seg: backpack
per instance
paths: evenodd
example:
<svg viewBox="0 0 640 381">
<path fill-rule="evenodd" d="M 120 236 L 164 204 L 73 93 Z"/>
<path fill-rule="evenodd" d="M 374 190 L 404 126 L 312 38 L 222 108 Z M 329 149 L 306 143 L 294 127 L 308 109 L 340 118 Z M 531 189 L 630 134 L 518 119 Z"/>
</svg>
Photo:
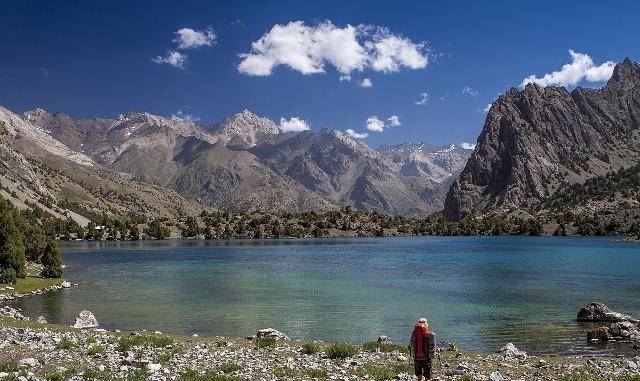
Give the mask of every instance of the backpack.
<svg viewBox="0 0 640 381">
<path fill-rule="evenodd" d="M 428 335 L 429 335 L 428 325 L 425 323 L 417 323 L 414 328 L 412 335 L 412 341 L 414 352 L 414 358 L 418 359 L 422 359 L 431 357 L 429 352 L 430 352 Z"/>
</svg>

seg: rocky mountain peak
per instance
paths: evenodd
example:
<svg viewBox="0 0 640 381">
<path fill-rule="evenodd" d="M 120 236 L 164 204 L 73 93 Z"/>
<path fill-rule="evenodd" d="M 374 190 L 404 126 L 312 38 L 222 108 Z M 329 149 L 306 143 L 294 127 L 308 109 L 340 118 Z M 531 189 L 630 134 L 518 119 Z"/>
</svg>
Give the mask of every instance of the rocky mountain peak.
<svg viewBox="0 0 640 381">
<path fill-rule="evenodd" d="M 241 112 L 237 113 L 226 119 L 221 123 L 213 127 L 212 131 L 216 134 L 220 135 L 228 145 L 244 147 L 246 148 L 255 146 L 259 142 L 269 136 L 279 134 L 280 131 L 276 123 L 267 118 L 258 116 L 246 108 Z"/>
</svg>

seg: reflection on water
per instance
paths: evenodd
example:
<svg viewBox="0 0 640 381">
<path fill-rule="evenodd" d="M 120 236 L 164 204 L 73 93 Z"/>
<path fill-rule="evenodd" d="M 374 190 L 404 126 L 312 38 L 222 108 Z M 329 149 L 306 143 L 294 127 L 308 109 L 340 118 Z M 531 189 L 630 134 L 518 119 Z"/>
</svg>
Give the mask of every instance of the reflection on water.
<svg viewBox="0 0 640 381">
<path fill-rule="evenodd" d="M 496 349 L 510 341 L 526 350 L 543 353 L 562 352 L 606 351 L 616 347 L 589 347 L 584 340 L 584 327 L 573 322 L 579 306 L 593 299 L 600 300 L 621 311 L 639 315 L 640 285 L 635 281 L 640 273 L 640 250 L 637 245 L 619 243 L 604 239 L 503 237 L 410 238 L 194 241 L 106 242 L 76 242 L 62 245 L 67 278 L 78 283 L 80 287 L 14 302 L 30 316 L 44 315 L 50 322 L 70 324 L 81 309 L 91 309 L 106 328 L 158 330 L 177 333 L 246 336 L 263 327 L 275 327 L 295 338 L 361 342 L 386 334 L 398 342 L 406 342 L 414 320 L 426 314 L 440 341 L 455 341 L 465 350 L 483 351 Z"/>
</svg>

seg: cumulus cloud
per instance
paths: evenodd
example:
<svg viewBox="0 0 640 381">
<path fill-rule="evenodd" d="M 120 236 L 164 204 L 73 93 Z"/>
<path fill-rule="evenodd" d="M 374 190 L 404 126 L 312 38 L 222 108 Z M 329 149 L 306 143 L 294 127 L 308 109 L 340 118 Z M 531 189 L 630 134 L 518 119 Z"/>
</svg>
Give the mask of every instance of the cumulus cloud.
<svg viewBox="0 0 640 381">
<path fill-rule="evenodd" d="M 168 64 L 174 67 L 182 69 L 184 68 L 187 60 L 187 56 L 179 52 L 170 50 L 165 56 L 157 56 L 152 58 L 152 62 L 159 64 Z"/>
<path fill-rule="evenodd" d="M 484 113 L 488 113 L 489 112 L 492 105 L 492 103 L 487 104 L 484 108 L 482 108 L 477 111 Z"/>
<path fill-rule="evenodd" d="M 371 53 L 371 65 L 374 70 L 387 73 L 399 71 L 402 66 L 411 69 L 418 69 L 425 68 L 428 63 L 428 59 L 424 52 L 424 43 L 413 43 L 407 38 L 393 34 L 386 28 L 379 28 L 374 36 L 372 41 L 366 41 L 365 45 Z"/>
<path fill-rule="evenodd" d="M 393 34 L 385 28 L 379 28 L 375 34 L 371 35 L 369 27 L 348 25 L 339 27 L 328 21 L 312 26 L 307 25 L 302 21 L 293 21 L 286 24 L 276 24 L 259 39 L 252 43 L 250 52 L 238 55 L 242 60 L 237 68 L 240 73 L 255 76 L 270 76 L 275 68 L 282 65 L 306 75 L 309 74 L 324 73 L 326 65 L 331 65 L 341 74 L 341 80 L 349 80 L 352 72 L 357 71 L 361 72 L 367 69 L 384 72 L 398 71 L 402 66 L 411 69 L 425 68 L 428 62 L 423 43 L 413 43 L 407 38 Z"/>
<path fill-rule="evenodd" d="M 173 41 L 178 44 L 178 49 L 189 49 L 198 48 L 202 46 L 211 46 L 215 44 L 217 39 L 217 36 L 211 28 L 204 30 L 200 31 L 189 28 L 182 28 L 175 32 L 176 36 Z"/>
<path fill-rule="evenodd" d="M 462 142 L 461 145 L 462 148 L 467 150 L 471 150 L 475 149 L 476 145 L 476 144 L 466 142 Z"/>
<path fill-rule="evenodd" d="M 607 61 L 600 65 L 596 66 L 589 55 L 569 50 L 573 62 L 563 65 L 560 70 L 545 74 L 543 77 L 539 78 L 534 75 L 527 77 L 522 81 L 521 86 L 523 87 L 530 83 L 535 83 L 544 87 L 553 85 L 566 86 L 574 86 L 584 79 L 590 82 L 594 82 L 605 81 L 609 79 L 613 73 L 613 69 L 616 64 L 612 61 Z"/>
<path fill-rule="evenodd" d="M 420 95 L 419 99 L 416 101 L 414 103 L 419 106 L 426 106 L 430 98 L 428 93 L 426 92 L 422 92 Z"/>
<path fill-rule="evenodd" d="M 363 139 L 367 137 L 369 135 L 366 132 L 360 133 L 357 132 L 352 129 L 347 129 L 345 132 L 349 137 L 357 139 Z"/>
<path fill-rule="evenodd" d="M 385 126 L 383 121 L 378 118 L 378 117 L 374 116 L 370 116 L 366 121 L 365 125 L 367 130 L 378 132 L 382 132 L 383 131 Z"/>
<path fill-rule="evenodd" d="M 401 123 L 398 116 L 397 115 L 393 115 L 387 119 L 388 121 L 390 126 L 393 127 L 400 126 L 401 124 Z"/>
<path fill-rule="evenodd" d="M 368 78 L 364 78 L 360 83 L 360 86 L 364 88 L 371 88 L 373 85 L 372 80 Z"/>
<path fill-rule="evenodd" d="M 477 90 L 475 90 L 469 86 L 464 86 L 463 90 L 462 91 L 463 94 L 469 95 L 473 97 L 477 97 L 479 93 Z"/>
<path fill-rule="evenodd" d="M 340 82 L 345 81 L 351 81 L 351 75 L 341 75 L 339 78 L 339 80 Z"/>
<path fill-rule="evenodd" d="M 288 120 L 282 117 L 281 117 L 280 121 L 280 125 L 279 127 L 281 131 L 286 132 L 299 132 L 311 129 L 308 122 L 304 120 L 297 117 L 292 117 Z"/>
<path fill-rule="evenodd" d="M 191 114 L 185 113 L 183 111 L 179 110 L 174 114 L 172 114 L 170 118 L 171 120 L 185 122 L 194 123 L 199 122 L 200 118 Z"/>
</svg>

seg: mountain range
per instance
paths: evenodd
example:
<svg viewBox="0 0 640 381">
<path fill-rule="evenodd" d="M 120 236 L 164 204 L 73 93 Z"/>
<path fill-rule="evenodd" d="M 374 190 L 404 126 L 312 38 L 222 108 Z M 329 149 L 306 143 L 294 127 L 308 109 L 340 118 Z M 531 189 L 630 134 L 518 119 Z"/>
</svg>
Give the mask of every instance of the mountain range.
<svg viewBox="0 0 640 381">
<path fill-rule="evenodd" d="M 373 148 L 336 130 L 284 132 L 272 121 L 244 110 L 215 125 L 203 126 L 187 121 L 144 113 L 131 112 L 112 119 L 84 119 L 61 113 L 52 113 L 38 108 L 19 115 L 0 107 L 1 146 L 5 154 L 1 178 L 7 197 L 14 191 L 22 192 L 17 199 L 42 204 L 43 199 L 59 208 L 87 217 L 104 212 L 152 215 L 184 215 L 208 208 L 231 211 L 262 211 L 276 213 L 329 210 L 348 205 L 361 210 L 416 216 L 425 216 L 442 209 L 447 188 L 462 169 L 471 151 L 457 146 L 435 146 L 423 143 L 411 143 Z"/>
</svg>

